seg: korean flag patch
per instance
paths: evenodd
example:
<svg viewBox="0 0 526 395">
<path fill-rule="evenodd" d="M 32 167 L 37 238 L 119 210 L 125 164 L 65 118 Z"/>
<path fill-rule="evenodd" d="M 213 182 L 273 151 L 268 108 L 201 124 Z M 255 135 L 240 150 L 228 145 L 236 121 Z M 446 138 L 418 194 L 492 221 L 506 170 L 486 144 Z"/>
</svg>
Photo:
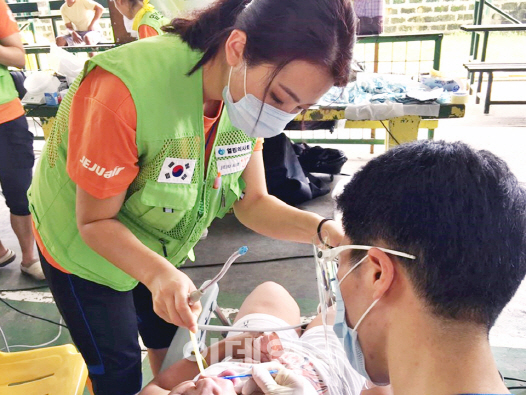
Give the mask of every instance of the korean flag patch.
<svg viewBox="0 0 526 395">
<path fill-rule="evenodd" d="M 196 164 L 196 160 L 171 158 L 166 158 L 161 169 L 159 176 L 157 181 L 162 183 L 183 184 L 190 184 L 192 179 Z"/>
</svg>

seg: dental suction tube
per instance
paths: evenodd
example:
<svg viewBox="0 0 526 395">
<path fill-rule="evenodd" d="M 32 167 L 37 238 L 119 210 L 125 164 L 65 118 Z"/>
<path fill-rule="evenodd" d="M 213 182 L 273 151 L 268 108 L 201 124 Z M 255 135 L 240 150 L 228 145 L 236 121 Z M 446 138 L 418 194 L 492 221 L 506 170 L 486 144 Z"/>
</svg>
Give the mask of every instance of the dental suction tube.
<svg viewBox="0 0 526 395">
<path fill-rule="evenodd" d="M 213 285 L 220 281 L 225 275 L 235 260 L 242 256 L 246 254 L 248 250 L 248 246 L 243 246 L 231 255 L 223 266 L 221 270 L 213 279 L 208 282 L 198 290 L 192 292 L 189 296 L 189 304 L 192 305 L 201 299 L 205 292 Z"/>
</svg>

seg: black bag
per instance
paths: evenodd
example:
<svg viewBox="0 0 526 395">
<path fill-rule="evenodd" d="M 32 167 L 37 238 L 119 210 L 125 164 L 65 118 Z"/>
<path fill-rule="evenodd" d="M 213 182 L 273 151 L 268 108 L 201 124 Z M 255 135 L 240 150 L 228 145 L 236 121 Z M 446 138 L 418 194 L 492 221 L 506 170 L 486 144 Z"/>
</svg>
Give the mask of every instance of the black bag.
<svg viewBox="0 0 526 395">
<path fill-rule="evenodd" d="M 346 156 L 343 151 L 329 148 L 323 148 L 319 146 L 311 147 L 304 143 L 294 144 L 295 151 L 299 158 L 299 161 L 303 169 L 308 172 L 331 174 L 332 175 L 339 174 L 343 165 L 345 164 L 348 158 Z"/>
<path fill-rule="evenodd" d="M 26 78 L 25 73 L 22 71 L 10 71 L 11 76 L 14 82 L 16 90 L 18 91 L 19 97 L 21 99 L 24 97 L 27 92 L 27 91 L 24 86 L 24 82 Z"/>
<path fill-rule="evenodd" d="M 285 134 L 281 133 L 280 135 L 270 138 L 266 138 L 263 154 L 268 192 L 288 204 L 296 205 L 312 199 L 329 193 L 330 187 L 322 180 L 304 171 L 294 150 L 293 144 Z"/>
</svg>

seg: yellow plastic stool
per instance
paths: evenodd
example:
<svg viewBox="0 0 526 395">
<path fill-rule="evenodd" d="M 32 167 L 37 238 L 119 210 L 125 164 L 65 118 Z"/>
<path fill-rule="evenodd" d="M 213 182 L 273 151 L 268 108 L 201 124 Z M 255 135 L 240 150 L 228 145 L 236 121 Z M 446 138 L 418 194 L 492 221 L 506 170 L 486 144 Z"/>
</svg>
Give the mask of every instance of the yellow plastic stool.
<svg viewBox="0 0 526 395">
<path fill-rule="evenodd" d="M 82 356 L 72 344 L 27 351 L 8 353 L 0 352 L 0 395 L 81 395 L 84 389 L 88 372 Z"/>
</svg>

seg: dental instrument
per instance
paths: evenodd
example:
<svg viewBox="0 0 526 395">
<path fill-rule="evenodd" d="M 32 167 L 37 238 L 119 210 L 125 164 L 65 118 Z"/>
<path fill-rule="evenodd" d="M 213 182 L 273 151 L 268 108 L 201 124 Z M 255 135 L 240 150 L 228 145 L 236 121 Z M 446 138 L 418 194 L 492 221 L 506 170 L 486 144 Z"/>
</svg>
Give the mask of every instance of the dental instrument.
<svg viewBox="0 0 526 395">
<path fill-rule="evenodd" d="M 229 376 L 217 376 L 220 378 L 227 379 L 231 380 L 237 378 L 247 378 L 252 377 L 252 374 L 248 373 L 246 374 L 237 375 Z M 278 373 L 278 370 L 276 369 L 272 370 L 268 370 L 270 374 L 274 374 Z"/>
<path fill-rule="evenodd" d="M 304 324 L 298 324 L 296 325 L 288 326 L 272 328 L 254 328 L 236 327 L 232 327 L 217 325 L 198 325 L 198 329 L 201 330 L 216 332 L 248 332 L 252 333 L 267 332 L 277 332 L 286 330 L 295 329 L 301 328 Z"/>
<path fill-rule="evenodd" d="M 190 306 L 199 301 L 206 291 L 208 289 L 213 285 L 220 281 L 224 276 L 234 261 L 241 256 L 245 255 L 248 250 L 248 246 L 243 246 L 230 256 L 221 270 L 214 278 L 204 285 L 199 289 L 192 292 L 188 297 Z"/>
<path fill-rule="evenodd" d="M 199 370 L 201 374 L 204 374 L 204 364 L 206 364 L 206 361 L 200 352 L 199 346 L 196 339 L 195 334 L 191 331 L 189 331 L 190 337 L 192 344 L 194 353 Z"/>
</svg>

